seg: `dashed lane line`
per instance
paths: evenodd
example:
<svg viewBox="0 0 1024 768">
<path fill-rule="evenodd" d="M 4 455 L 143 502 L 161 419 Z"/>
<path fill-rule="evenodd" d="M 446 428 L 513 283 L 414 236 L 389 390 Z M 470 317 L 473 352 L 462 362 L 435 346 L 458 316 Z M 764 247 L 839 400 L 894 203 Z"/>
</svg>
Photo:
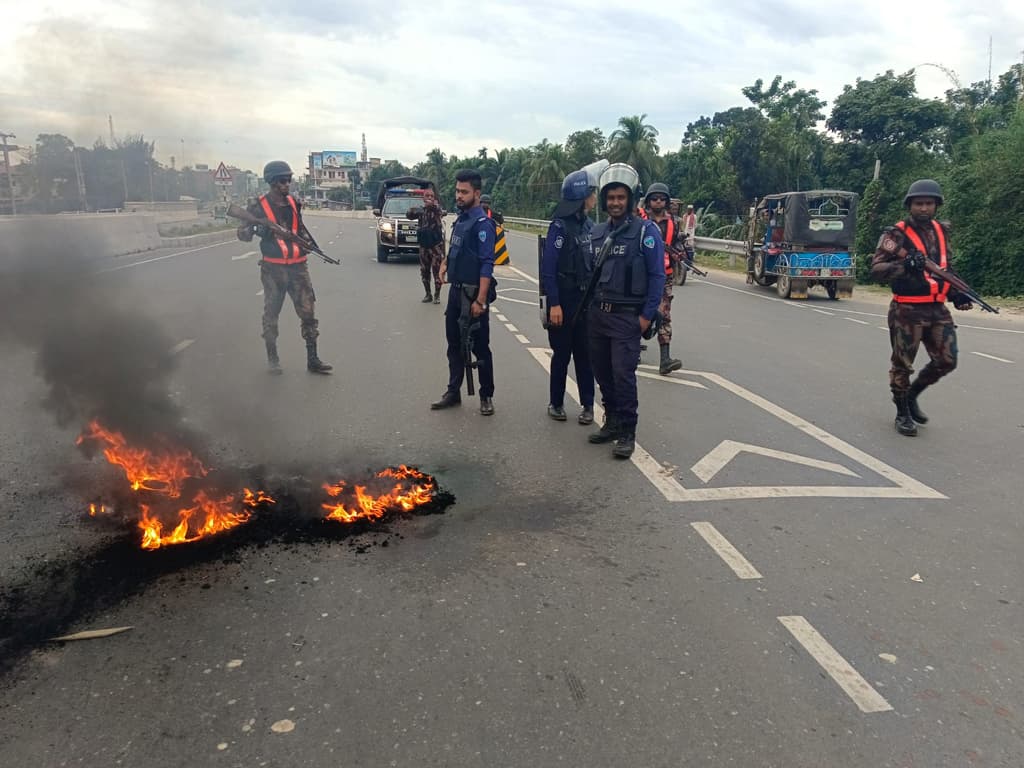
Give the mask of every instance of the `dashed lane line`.
<svg viewBox="0 0 1024 768">
<path fill-rule="evenodd" d="M 1014 361 L 996 356 L 980 352 L 975 351 L 971 351 L 971 355 L 972 354 L 985 358 L 1008 364 L 1015 364 Z"/>
<path fill-rule="evenodd" d="M 194 343 L 196 339 L 184 339 L 169 350 L 170 355 L 176 355 L 183 351 Z"/>
<path fill-rule="evenodd" d="M 231 261 L 237 261 L 249 258 L 249 257 L 257 254 L 257 251 L 250 251 L 239 255 L 235 255 L 231 257 Z"/>
<path fill-rule="evenodd" d="M 232 241 L 215 243 L 187 250 L 127 264 L 120 265 L 98 271 L 101 273 L 107 273 L 170 259 L 181 255 L 185 255 L 218 247 L 231 243 Z"/>
<path fill-rule="evenodd" d="M 525 336 L 521 334 L 516 334 L 516 339 L 522 343 L 527 345 L 530 344 L 530 340 Z"/>
<path fill-rule="evenodd" d="M 763 578 L 759 571 L 709 522 L 694 522 L 690 524 L 710 547 L 714 550 L 736 575 L 739 579 L 759 579 Z"/>
<path fill-rule="evenodd" d="M 845 317 L 841 318 L 847 321 L 863 325 L 869 325 L 870 323 L 866 321 L 854 318 Z"/>
<path fill-rule="evenodd" d="M 519 331 L 517 327 L 511 323 L 510 323 L 506 321 L 506 328 L 510 331 L 514 333 L 518 333 Z"/>
<path fill-rule="evenodd" d="M 507 317 L 501 314 L 496 312 L 496 318 L 501 322 L 508 322 L 508 321 Z"/>
<path fill-rule="evenodd" d="M 828 642 L 803 616 L 781 616 L 777 618 L 833 680 L 854 702 L 863 713 L 874 713 L 894 710 L 893 708 Z"/>
</svg>

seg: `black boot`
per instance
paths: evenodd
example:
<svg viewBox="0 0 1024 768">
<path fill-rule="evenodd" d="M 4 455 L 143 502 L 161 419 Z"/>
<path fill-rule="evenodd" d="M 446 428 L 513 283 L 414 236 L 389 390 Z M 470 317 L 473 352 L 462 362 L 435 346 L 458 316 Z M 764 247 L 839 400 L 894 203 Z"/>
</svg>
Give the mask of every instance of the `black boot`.
<svg viewBox="0 0 1024 768">
<path fill-rule="evenodd" d="M 327 374 L 333 370 L 333 366 L 325 363 L 320 360 L 317 353 L 317 345 L 316 341 L 307 341 L 307 370 L 312 373 Z"/>
<path fill-rule="evenodd" d="M 441 291 L 440 287 L 436 287 L 433 298 L 433 304 L 438 305 L 441 303 L 440 299 L 440 295 Z"/>
<path fill-rule="evenodd" d="M 431 404 L 431 409 L 436 410 L 444 409 L 460 405 L 461 403 L 461 397 L 460 392 L 447 389 L 443 396 L 437 401 Z"/>
<path fill-rule="evenodd" d="M 659 346 L 661 355 L 660 360 L 659 374 L 665 375 L 673 371 L 681 369 L 682 365 L 680 360 L 671 358 L 669 344 L 664 344 Z"/>
<path fill-rule="evenodd" d="M 430 303 L 433 301 L 430 289 L 430 284 L 429 280 L 424 280 L 423 284 L 425 291 L 425 297 L 421 300 L 423 304 L 424 303 Z"/>
<path fill-rule="evenodd" d="M 276 375 L 280 375 L 282 373 L 276 345 L 276 340 L 265 340 L 269 373 Z"/>
<path fill-rule="evenodd" d="M 897 408 L 897 415 L 895 419 L 895 426 L 897 431 L 901 434 L 907 436 L 917 436 L 917 427 L 911 414 L 908 401 L 909 397 L 907 392 L 900 392 L 898 393 L 893 393 L 893 400 Z"/>
<path fill-rule="evenodd" d="M 928 417 L 919 407 L 917 400 L 920 393 L 929 386 L 920 384 L 919 379 L 912 382 L 907 398 L 909 410 L 913 420 L 920 424 L 926 424 L 928 421 Z"/>
<path fill-rule="evenodd" d="M 601 444 L 611 442 L 617 438 L 620 430 L 618 420 L 614 417 L 606 413 L 604 423 L 598 432 L 592 433 L 588 436 L 588 442 L 595 444 Z"/>
<path fill-rule="evenodd" d="M 631 432 L 623 432 L 617 438 L 613 447 L 612 452 L 615 457 L 625 459 L 630 458 L 634 451 L 635 447 L 635 434 Z"/>
</svg>

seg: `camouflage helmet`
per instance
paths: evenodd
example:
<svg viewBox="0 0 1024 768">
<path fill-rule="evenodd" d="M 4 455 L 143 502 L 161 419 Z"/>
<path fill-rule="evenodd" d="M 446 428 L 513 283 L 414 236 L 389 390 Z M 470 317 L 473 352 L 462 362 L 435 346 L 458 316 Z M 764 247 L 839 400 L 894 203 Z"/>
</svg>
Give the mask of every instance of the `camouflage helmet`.
<svg viewBox="0 0 1024 768">
<path fill-rule="evenodd" d="M 492 200 L 491 196 L 488 194 L 484 194 L 480 196 L 480 205 L 487 204 L 491 204 Z"/>
<path fill-rule="evenodd" d="M 943 204 L 944 200 L 940 185 L 935 180 L 929 179 L 920 179 L 913 182 L 910 186 L 904 200 L 904 206 L 908 208 L 912 199 L 918 197 L 930 197 L 935 199 L 937 205 Z"/>
<path fill-rule="evenodd" d="M 646 204 L 650 196 L 654 194 L 662 194 L 669 200 L 671 196 L 668 187 L 664 183 L 656 182 L 651 184 L 644 197 L 644 203 Z"/>
<path fill-rule="evenodd" d="M 292 170 L 286 161 L 275 160 L 266 164 L 263 171 L 263 177 L 265 182 L 269 184 L 276 178 L 282 176 L 292 176 Z"/>
</svg>

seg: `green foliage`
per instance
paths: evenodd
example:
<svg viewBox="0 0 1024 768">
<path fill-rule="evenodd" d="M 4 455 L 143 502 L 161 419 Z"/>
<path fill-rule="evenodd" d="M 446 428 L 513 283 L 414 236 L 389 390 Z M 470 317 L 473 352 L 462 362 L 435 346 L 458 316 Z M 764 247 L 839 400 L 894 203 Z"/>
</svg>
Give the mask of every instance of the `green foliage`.
<svg viewBox="0 0 1024 768">
<path fill-rule="evenodd" d="M 879 207 L 883 186 L 880 180 L 872 180 L 867 186 L 859 203 L 857 221 L 855 245 L 855 252 L 857 256 L 857 276 L 860 281 L 867 282 L 870 271 L 871 260 L 875 251 L 878 240 L 885 224 L 879 217 Z"/>
</svg>

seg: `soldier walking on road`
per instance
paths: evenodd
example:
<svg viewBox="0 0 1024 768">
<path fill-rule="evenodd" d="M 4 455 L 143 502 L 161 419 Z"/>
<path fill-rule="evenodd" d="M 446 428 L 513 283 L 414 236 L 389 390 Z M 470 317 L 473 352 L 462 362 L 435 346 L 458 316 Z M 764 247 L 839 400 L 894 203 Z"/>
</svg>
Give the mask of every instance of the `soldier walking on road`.
<svg viewBox="0 0 1024 768">
<path fill-rule="evenodd" d="M 301 334 L 307 346 L 307 369 L 312 373 L 328 374 L 333 367 L 321 361 L 317 354 L 318 322 L 314 314 L 315 296 L 308 268 L 306 252 L 297 244 L 275 235 L 274 228 L 283 229 L 295 235 L 309 234 L 301 217 L 301 203 L 289 195 L 292 171 L 285 161 L 273 161 L 264 166 L 264 179 L 270 186 L 270 191 L 260 197 L 248 207 L 249 214 L 268 221 L 267 225 L 242 224 L 237 231 L 238 240 L 251 243 L 254 234 L 259 234 L 262 258 L 259 263 L 264 294 L 264 310 L 262 320 L 262 335 L 265 340 L 269 371 L 274 374 L 282 373 L 277 350 L 278 319 L 286 295 L 290 296 L 301 324 Z"/>
<path fill-rule="evenodd" d="M 418 237 L 421 278 L 425 292 L 422 302 L 440 304 L 441 279 L 440 274 L 440 266 L 444 256 L 444 238 L 442 220 L 442 212 L 433 189 L 426 189 L 423 196 L 423 207 L 413 207 L 407 214 L 407 218 L 418 221 Z M 434 280 L 434 293 L 431 297 L 431 273 Z"/>
<path fill-rule="evenodd" d="M 685 233 L 681 221 L 666 210 L 669 200 L 668 186 L 656 181 L 648 189 L 644 201 L 649 220 L 657 226 L 665 246 L 665 266 L 666 278 L 659 308 L 661 318 L 657 334 L 660 351 L 659 373 L 665 375 L 682 368 L 682 361 L 670 357 L 670 346 L 672 335 L 672 326 L 673 278 L 674 271 L 682 268 L 677 257 L 671 255 L 670 249 L 674 249 L 678 252 L 685 252 Z"/>
<path fill-rule="evenodd" d="M 937 208 L 944 202 L 940 186 L 934 180 L 924 179 L 912 183 L 904 201 L 910 217 L 884 230 L 872 261 L 871 277 L 891 284 L 893 296 L 888 315 L 891 346 L 890 386 L 897 409 L 895 427 L 900 434 L 911 436 L 917 435 L 917 424 L 925 424 L 929 420 L 917 403 L 922 391 L 956 368 L 958 353 L 955 325 L 945 303 L 948 298 L 958 310 L 970 310 L 973 306 L 969 298 L 955 291 L 944 281 L 925 271 L 925 260 L 930 259 L 948 272 L 949 224 L 935 220 Z M 930 359 L 911 384 L 910 377 L 919 346 L 923 342 Z"/>
<path fill-rule="evenodd" d="M 494 296 L 493 276 L 495 240 L 495 227 L 480 205 L 481 176 L 476 170 L 460 170 L 456 175 L 456 205 L 460 212 L 452 231 L 447 258 L 441 263 L 441 280 L 450 282 L 445 318 L 449 380 L 447 388 L 442 397 L 430 406 L 435 410 L 461 405 L 460 390 L 464 379 L 466 363 L 461 348 L 460 318 L 468 313 L 479 325 L 473 337 L 472 353 L 475 357 L 479 378 L 480 414 L 489 416 L 494 414 L 493 398 L 494 388 L 493 360 L 489 344 L 489 304 Z"/>
<path fill-rule="evenodd" d="M 638 403 L 636 370 L 639 358 L 641 337 L 656 319 L 665 281 L 664 246 L 658 226 L 633 215 L 640 181 L 637 172 L 626 163 L 614 163 L 602 173 L 599 183 L 599 202 L 610 218 L 593 229 L 593 247 L 597 253 L 610 237 L 613 242 L 596 276 L 597 286 L 589 311 L 588 332 L 591 363 L 601 392 L 606 415 L 603 427 L 587 439 L 594 444 L 614 441 L 613 456 L 628 459 L 634 451 Z"/>
</svg>

